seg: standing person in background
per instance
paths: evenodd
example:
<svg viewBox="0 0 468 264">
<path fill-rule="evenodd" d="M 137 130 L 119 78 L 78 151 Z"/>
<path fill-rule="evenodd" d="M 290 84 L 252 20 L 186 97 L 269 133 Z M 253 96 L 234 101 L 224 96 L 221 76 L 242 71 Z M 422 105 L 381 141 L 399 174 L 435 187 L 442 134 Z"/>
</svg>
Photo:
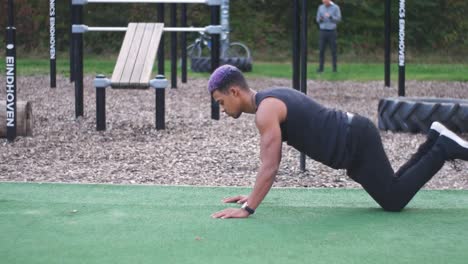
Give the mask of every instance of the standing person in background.
<svg viewBox="0 0 468 264">
<path fill-rule="evenodd" d="M 337 71 L 337 47 L 336 43 L 337 35 L 337 25 L 341 20 L 341 12 L 339 6 L 329 0 L 322 0 L 323 4 L 319 6 L 317 13 L 316 20 L 319 25 L 320 29 L 320 35 L 319 48 L 320 50 L 319 67 L 317 71 L 319 73 L 323 72 L 324 68 L 324 55 L 327 44 L 330 46 L 332 53 L 333 73 Z"/>
</svg>

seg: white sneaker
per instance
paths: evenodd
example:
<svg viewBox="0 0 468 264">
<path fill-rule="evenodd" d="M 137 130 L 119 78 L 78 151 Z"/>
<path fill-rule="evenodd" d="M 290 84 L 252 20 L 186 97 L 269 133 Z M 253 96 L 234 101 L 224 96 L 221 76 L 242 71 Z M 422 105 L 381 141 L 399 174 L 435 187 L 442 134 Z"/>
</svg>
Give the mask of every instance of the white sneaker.
<svg viewBox="0 0 468 264">
<path fill-rule="evenodd" d="M 441 123 L 436 121 L 437 122 L 433 122 L 430 128 L 430 130 L 435 131 L 439 134 L 440 134 L 445 130 L 450 130 Z"/>
<path fill-rule="evenodd" d="M 463 160 L 468 161 L 468 142 L 463 139 L 450 130 L 447 129 L 442 131 L 438 140 L 436 144 L 440 145 L 446 152 L 447 156 L 447 159 L 451 160 L 454 159 L 459 159 Z"/>
</svg>

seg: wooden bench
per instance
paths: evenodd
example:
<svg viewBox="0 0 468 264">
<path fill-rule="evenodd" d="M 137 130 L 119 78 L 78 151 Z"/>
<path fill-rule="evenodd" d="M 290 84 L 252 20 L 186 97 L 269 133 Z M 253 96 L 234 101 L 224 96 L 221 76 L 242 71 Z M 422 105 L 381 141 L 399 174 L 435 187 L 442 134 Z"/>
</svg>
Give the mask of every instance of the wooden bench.
<svg viewBox="0 0 468 264">
<path fill-rule="evenodd" d="M 111 82 L 112 88 L 148 88 L 154 63 L 163 31 L 164 24 L 160 23 L 129 23 L 126 34 L 112 75 Z"/>
<path fill-rule="evenodd" d="M 94 82 L 96 90 L 97 130 L 106 130 L 105 111 L 105 88 L 109 86 L 118 89 L 145 89 L 152 87 L 156 89 L 156 129 L 164 129 L 164 90 L 167 86 L 167 81 L 163 76 L 159 76 L 155 79 L 151 79 L 153 68 L 164 27 L 163 23 L 129 23 L 125 36 L 112 76 L 110 80 L 101 75 L 97 76 Z"/>
</svg>

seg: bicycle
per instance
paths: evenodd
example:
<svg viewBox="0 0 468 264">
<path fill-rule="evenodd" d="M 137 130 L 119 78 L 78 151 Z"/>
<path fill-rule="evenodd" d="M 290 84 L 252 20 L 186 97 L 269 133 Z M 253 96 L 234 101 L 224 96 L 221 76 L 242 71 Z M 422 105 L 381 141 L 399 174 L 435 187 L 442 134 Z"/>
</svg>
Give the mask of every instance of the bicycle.
<svg viewBox="0 0 468 264">
<path fill-rule="evenodd" d="M 211 37 L 203 32 L 199 32 L 199 37 L 197 37 L 193 43 L 187 46 L 187 55 L 189 58 L 200 57 L 209 57 L 211 49 Z M 233 42 L 229 43 L 224 43 L 221 46 L 221 58 L 242 58 L 251 59 L 251 53 L 248 47 L 244 44 L 240 42 Z"/>
</svg>

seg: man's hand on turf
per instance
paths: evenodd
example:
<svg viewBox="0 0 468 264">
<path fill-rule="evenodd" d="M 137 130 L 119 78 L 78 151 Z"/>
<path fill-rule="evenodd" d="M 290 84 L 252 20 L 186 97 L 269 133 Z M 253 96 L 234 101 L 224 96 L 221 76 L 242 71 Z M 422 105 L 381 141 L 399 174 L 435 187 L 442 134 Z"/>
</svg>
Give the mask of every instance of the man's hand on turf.
<svg viewBox="0 0 468 264">
<path fill-rule="evenodd" d="M 233 203 L 242 204 L 248 201 L 248 196 L 238 195 L 239 196 L 230 197 L 223 199 L 223 202 L 226 203 Z"/>
<path fill-rule="evenodd" d="M 239 208 L 229 208 L 225 209 L 216 213 L 212 214 L 212 218 L 219 218 L 223 219 L 232 218 L 246 218 L 250 215 L 246 210 Z"/>
</svg>

